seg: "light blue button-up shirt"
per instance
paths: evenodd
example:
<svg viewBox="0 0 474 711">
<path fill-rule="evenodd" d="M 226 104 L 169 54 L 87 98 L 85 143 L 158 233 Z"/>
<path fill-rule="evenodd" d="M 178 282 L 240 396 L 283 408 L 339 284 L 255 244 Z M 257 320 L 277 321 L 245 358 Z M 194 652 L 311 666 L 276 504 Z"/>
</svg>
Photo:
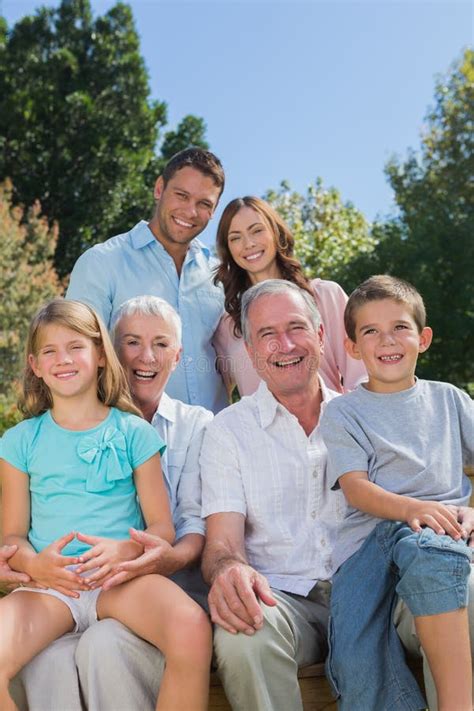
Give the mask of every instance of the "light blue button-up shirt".
<svg viewBox="0 0 474 711">
<path fill-rule="evenodd" d="M 212 413 L 201 407 L 191 406 L 170 398 L 164 393 L 151 423 L 166 444 L 166 448 L 161 457 L 161 463 L 170 498 L 171 509 L 177 540 L 190 533 L 205 534 L 205 523 L 201 516 L 201 484 L 199 458 L 205 426 L 213 419 Z"/>
<path fill-rule="evenodd" d="M 212 283 L 212 271 L 216 264 L 208 248 L 196 239 L 191 242 L 179 277 L 172 258 L 153 234 L 145 221 L 141 221 L 128 232 L 114 237 L 87 250 L 77 261 L 71 274 L 67 297 L 87 303 L 96 309 L 109 328 L 121 304 L 129 298 L 150 294 L 163 298 L 174 307 L 182 319 L 183 331 L 183 354 L 180 363 L 169 379 L 166 390 L 170 397 L 217 412 L 228 404 L 227 394 L 222 380 L 215 367 L 216 355 L 211 341 L 224 309 L 223 291 Z"/>
</svg>

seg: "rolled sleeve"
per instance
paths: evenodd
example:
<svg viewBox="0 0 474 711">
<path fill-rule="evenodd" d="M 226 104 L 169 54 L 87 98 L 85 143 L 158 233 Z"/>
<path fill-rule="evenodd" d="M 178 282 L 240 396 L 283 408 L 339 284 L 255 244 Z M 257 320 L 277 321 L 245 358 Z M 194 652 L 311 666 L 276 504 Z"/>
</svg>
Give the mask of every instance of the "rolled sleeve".
<svg viewBox="0 0 474 711">
<path fill-rule="evenodd" d="M 212 419 L 212 413 L 202 410 L 195 424 L 192 436 L 185 454 L 185 459 L 182 470 L 177 491 L 177 500 L 174 518 L 176 529 L 176 536 L 178 540 L 185 535 L 193 533 L 205 536 L 205 523 L 201 516 L 201 479 L 199 463 L 199 458 L 202 446 L 205 428 Z"/>
</svg>

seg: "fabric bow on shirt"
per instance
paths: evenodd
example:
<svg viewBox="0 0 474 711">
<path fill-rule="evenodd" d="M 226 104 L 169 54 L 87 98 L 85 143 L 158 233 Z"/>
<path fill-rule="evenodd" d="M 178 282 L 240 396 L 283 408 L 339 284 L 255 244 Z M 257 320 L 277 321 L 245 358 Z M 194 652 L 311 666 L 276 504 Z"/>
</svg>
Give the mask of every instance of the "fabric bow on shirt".
<svg viewBox="0 0 474 711">
<path fill-rule="evenodd" d="M 111 489 L 116 481 L 125 479 L 131 475 L 133 470 L 128 460 L 124 434 L 114 427 L 107 427 L 100 433 L 96 435 L 88 435 L 81 439 L 77 448 L 77 453 L 81 459 L 89 464 L 89 469 L 86 482 L 86 491 L 99 492 Z"/>
</svg>

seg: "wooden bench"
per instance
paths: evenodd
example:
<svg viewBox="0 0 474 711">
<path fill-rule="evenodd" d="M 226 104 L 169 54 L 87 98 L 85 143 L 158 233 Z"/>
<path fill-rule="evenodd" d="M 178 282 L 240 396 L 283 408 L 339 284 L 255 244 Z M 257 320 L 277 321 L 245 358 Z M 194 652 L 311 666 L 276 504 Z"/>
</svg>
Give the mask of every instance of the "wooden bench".
<svg viewBox="0 0 474 711">
<path fill-rule="evenodd" d="M 337 704 L 332 697 L 330 687 L 324 672 L 324 664 L 320 663 L 309 666 L 299 670 L 298 677 L 303 703 L 304 711 L 337 711 Z M 217 674 L 213 673 L 211 677 L 209 705 L 209 711 L 231 711 L 231 707 L 226 698 Z M 410 662 L 410 667 L 414 673 L 421 688 L 423 688 L 423 680 L 422 667 L 420 661 Z M 249 708 L 241 711 L 254 711 Z"/>
</svg>

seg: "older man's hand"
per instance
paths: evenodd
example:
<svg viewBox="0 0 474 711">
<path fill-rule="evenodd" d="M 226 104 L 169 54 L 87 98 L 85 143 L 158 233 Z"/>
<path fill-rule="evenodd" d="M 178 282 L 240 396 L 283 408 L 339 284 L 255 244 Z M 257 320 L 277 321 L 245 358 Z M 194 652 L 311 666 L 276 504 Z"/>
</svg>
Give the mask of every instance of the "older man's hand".
<svg viewBox="0 0 474 711">
<path fill-rule="evenodd" d="M 130 536 L 131 539 L 143 545 L 144 552 L 133 560 L 123 562 L 117 565 L 112 573 L 102 585 L 102 590 L 107 590 L 117 585 L 139 576 L 153 573 L 168 576 L 176 571 L 176 566 L 174 560 L 173 546 L 168 542 L 158 536 L 141 531 L 130 529 Z"/>
<path fill-rule="evenodd" d="M 264 617 L 259 601 L 272 607 L 277 604 L 266 578 L 245 563 L 234 561 L 226 561 L 221 564 L 214 578 L 208 597 L 209 607 L 212 621 L 233 634 L 240 632 L 251 635 L 263 627 Z"/>
<path fill-rule="evenodd" d="M 17 552 L 17 545 L 5 545 L 0 548 L 0 583 L 6 584 L 9 587 L 25 583 L 29 583 L 31 579 L 27 574 L 19 572 L 13 571 L 8 564 L 8 560 Z"/>
</svg>

